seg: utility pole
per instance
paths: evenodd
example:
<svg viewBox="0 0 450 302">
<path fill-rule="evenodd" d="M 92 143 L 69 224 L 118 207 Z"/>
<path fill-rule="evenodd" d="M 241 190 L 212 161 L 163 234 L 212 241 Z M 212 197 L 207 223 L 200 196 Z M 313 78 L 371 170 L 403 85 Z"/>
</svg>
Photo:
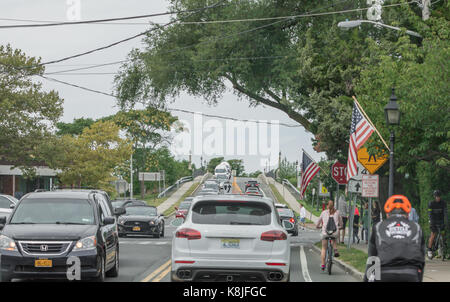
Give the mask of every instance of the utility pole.
<svg viewBox="0 0 450 302">
<path fill-rule="evenodd" d="M 133 154 L 131 154 L 130 161 L 130 199 L 134 198 L 133 197 Z"/>
<path fill-rule="evenodd" d="M 425 21 L 429 19 L 430 15 L 430 0 L 422 0 L 422 17 L 423 21 Z"/>
</svg>

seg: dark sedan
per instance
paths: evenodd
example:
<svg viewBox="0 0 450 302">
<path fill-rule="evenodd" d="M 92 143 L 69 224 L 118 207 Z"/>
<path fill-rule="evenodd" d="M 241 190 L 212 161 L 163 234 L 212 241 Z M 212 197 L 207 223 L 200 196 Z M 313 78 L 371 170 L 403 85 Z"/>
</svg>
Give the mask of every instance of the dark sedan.
<svg viewBox="0 0 450 302">
<path fill-rule="evenodd" d="M 126 213 L 120 216 L 118 220 L 119 236 L 122 237 L 129 235 L 146 235 L 153 236 L 157 238 L 164 237 L 165 225 L 164 217 L 158 213 L 156 208 L 151 206 L 130 206 L 125 208 Z"/>
<path fill-rule="evenodd" d="M 288 208 L 278 208 L 278 213 L 280 217 L 282 226 L 283 226 L 288 233 L 290 233 L 294 236 L 298 236 L 298 222 L 297 218 L 292 210 Z"/>
</svg>

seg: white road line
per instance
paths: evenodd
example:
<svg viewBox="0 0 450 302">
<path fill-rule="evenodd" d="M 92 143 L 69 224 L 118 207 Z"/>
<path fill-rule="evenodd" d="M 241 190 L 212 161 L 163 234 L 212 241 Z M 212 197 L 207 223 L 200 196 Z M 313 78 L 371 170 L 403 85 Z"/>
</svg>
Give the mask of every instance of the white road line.
<svg viewBox="0 0 450 302">
<path fill-rule="evenodd" d="M 307 266 L 307 261 L 303 246 L 304 245 L 300 246 L 300 259 L 302 270 L 303 277 L 306 282 L 312 282 L 312 280 L 309 274 L 309 272 Z"/>
</svg>

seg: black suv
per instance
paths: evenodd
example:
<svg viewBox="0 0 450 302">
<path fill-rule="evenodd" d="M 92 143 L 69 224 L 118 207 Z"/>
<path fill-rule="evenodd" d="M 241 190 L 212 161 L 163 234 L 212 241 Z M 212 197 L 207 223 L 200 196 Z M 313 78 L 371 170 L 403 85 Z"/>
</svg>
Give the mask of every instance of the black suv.
<svg viewBox="0 0 450 302">
<path fill-rule="evenodd" d="M 13 278 L 25 278 L 66 279 L 69 268 L 73 267 L 73 263 L 68 263 L 69 257 L 77 256 L 80 261 L 81 280 L 92 279 L 103 282 L 106 276 L 117 277 L 119 270 L 119 245 L 116 218 L 113 216 L 125 211 L 112 212 L 110 205 L 102 193 L 87 190 L 79 191 L 33 192 L 24 196 L 18 204 L 8 219 L 0 216 L 0 228 L 2 232 L 0 236 L 1 274 L 1 281 L 9 281 Z"/>
</svg>

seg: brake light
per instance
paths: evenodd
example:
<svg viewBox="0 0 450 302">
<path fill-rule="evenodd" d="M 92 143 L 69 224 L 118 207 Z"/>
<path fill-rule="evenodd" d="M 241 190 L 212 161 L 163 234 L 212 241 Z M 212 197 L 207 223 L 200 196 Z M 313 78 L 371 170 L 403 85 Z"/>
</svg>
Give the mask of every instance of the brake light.
<svg viewBox="0 0 450 302">
<path fill-rule="evenodd" d="M 188 264 L 192 264 L 196 262 L 194 261 L 180 260 L 176 260 L 175 263 Z"/>
<path fill-rule="evenodd" d="M 185 238 L 189 240 L 201 239 L 201 234 L 199 231 L 192 229 L 188 228 L 184 228 L 176 232 L 176 238 Z"/>
<path fill-rule="evenodd" d="M 267 241 L 282 240 L 287 240 L 287 237 L 285 233 L 281 231 L 275 230 L 271 231 L 263 232 L 260 239 L 263 241 Z"/>
<path fill-rule="evenodd" d="M 284 263 L 274 263 L 268 262 L 270 263 L 266 263 L 266 265 L 273 266 L 286 266 L 286 264 Z"/>
<path fill-rule="evenodd" d="M 292 223 L 295 223 L 294 217 L 293 219 L 292 217 L 289 221 Z"/>
</svg>

